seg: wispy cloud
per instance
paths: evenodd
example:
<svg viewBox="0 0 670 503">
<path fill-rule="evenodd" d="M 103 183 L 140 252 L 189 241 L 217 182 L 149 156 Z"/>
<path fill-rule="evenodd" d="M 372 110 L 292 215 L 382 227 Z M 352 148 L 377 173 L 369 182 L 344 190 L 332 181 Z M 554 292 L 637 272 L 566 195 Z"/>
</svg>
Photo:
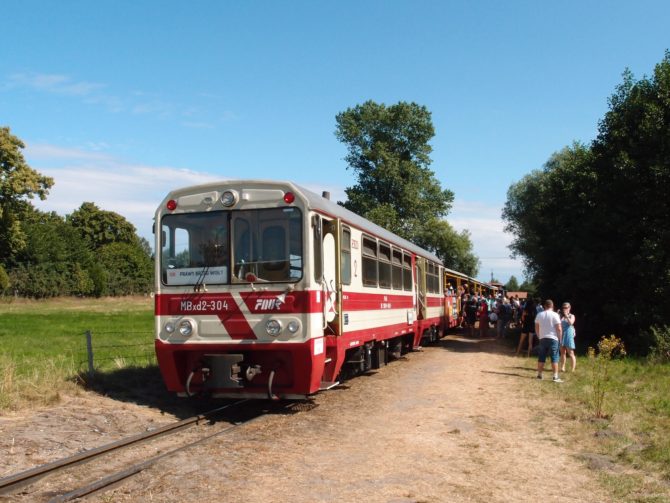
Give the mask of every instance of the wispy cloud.
<svg viewBox="0 0 670 503">
<path fill-rule="evenodd" d="M 28 144 L 24 154 L 33 168 L 43 174 L 54 178 L 55 183 L 45 201 L 34 201 L 37 207 L 46 211 L 54 211 L 63 215 L 71 213 L 85 202 L 93 202 L 100 208 L 121 214 L 136 226 L 139 234 L 150 240 L 153 216 L 158 205 L 168 192 L 176 187 L 205 183 L 220 179 L 220 176 L 171 166 L 151 166 L 128 162 L 104 153 L 80 149 L 41 144 Z"/>
<path fill-rule="evenodd" d="M 26 87 L 46 92 L 64 95 L 77 96 L 89 96 L 94 93 L 98 92 L 106 87 L 105 84 L 82 81 L 76 81 L 65 75 L 57 74 L 21 73 L 16 73 L 9 76 L 8 87 Z"/>
<path fill-rule="evenodd" d="M 504 224 L 501 218 L 502 207 L 474 200 L 457 199 L 450 214 L 447 219 L 452 226 L 459 231 L 466 230 L 470 232 L 475 254 L 480 257 L 481 263 L 479 277 L 483 279 L 490 279 L 491 272 L 497 279 L 506 282 L 512 274 L 521 280 L 523 268 L 523 262 L 519 259 L 510 258 L 511 253 L 508 247 L 512 241 L 512 236 L 504 232 Z"/>
<path fill-rule="evenodd" d="M 216 95 L 204 93 L 194 94 L 191 98 L 195 103 L 184 104 L 156 93 L 137 90 L 125 93 L 121 92 L 113 92 L 108 84 L 76 79 L 65 74 L 49 73 L 11 73 L 0 85 L 0 91 L 28 90 L 49 95 L 68 96 L 85 104 L 102 108 L 111 114 L 125 113 L 137 116 L 143 116 L 174 120 L 185 128 L 213 128 L 224 122 L 228 122 L 237 118 L 234 112 L 225 109 L 222 98 Z"/>
<path fill-rule="evenodd" d="M 91 160 L 107 160 L 112 158 L 109 155 L 98 152 L 52 145 L 46 144 L 28 144 L 25 153 L 33 159 L 40 160 L 68 160 L 72 161 Z"/>
</svg>

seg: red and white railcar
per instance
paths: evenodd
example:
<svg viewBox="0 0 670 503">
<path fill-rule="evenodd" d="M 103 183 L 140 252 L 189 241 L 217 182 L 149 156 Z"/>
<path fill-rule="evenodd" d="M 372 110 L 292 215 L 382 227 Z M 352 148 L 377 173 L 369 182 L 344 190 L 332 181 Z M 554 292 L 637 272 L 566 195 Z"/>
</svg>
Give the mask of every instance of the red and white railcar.
<svg viewBox="0 0 670 503">
<path fill-rule="evenodd" d="M 168 389 L 184 396 L 202 392 L 221 397 L 303 398 L 336 384 L 340 379 L 384 365 L 392 358 L 419 346 L 423 338 L 435 340 L 446 328 L 443 266 L 439 258 L 319 195 L 288 182 L 237 180 L 173 190 L 156 211 L 155 345 L 160 369 Z"/>
</svg>

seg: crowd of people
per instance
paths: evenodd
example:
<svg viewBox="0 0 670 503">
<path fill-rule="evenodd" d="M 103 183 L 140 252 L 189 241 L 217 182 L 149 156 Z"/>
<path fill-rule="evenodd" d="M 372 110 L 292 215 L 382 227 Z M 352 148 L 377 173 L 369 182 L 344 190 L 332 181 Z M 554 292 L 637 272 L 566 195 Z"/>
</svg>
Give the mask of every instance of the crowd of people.
<svg viewBox="0 0 670 503">
<path fill-rule="evenodd" d="M 529 357 L 533 351 L 536 339 L 535 349 L 538 355 L 538 379 L 542 379 L 544 367 L 547 357 L 551 357 L 551 362 L 554 382 L 562 382 L 557 371 L 565 372 L 568 358 L 570 359 L 572 372 L 576 368 L 575 345 L 575 317 L 571 312 L 571 305 L 567 302 L 562 303 L 560 312 L 555 312 L 553 301 L 547 298 L 544 302 L 534 298 L 521 299 L 516 295 L 509 297 L 501 295 L 486 295 L 474 293 L 461 292 L 461 310 L 462 328 L 466 329 L 471 337 L 488 337 L 491 330 L 495 330 L 495 338 L 502 339 L 508 335 L 510 328 L 522 328 L 515 355 L 521 355 L 523 350 Z"/>
</svg>

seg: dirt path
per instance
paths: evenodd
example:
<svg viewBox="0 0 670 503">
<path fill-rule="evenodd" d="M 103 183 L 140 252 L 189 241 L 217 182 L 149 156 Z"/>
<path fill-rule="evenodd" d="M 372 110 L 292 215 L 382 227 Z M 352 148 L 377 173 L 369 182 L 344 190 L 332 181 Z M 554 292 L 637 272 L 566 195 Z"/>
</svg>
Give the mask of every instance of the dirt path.
<svg viewBox="0 0 670 503">
<path fill-rule="evenodd" d="M 100 497 L 98 501 L 188 501 L 205 500 L 233 502 L 350 502 L 501 502 L 516 501 L 609 502 L 593 474 L 576 459 L 569 443 L 560 435 L 565 430 L 551 411 L 552 404 L 540 401 L 537 388 L 559 385 L 546 380 L 541 382 L 534 379 L 534 360 L 511 357 L 508 349 L 498 343 L 450 336 L 438 345 L 407 356 L 406 361 L 393 363 L 379 372 L 351 380 L 343 387 L 317 396 L 312 406 L 296 406 L 293 414 L 270 416 L 237 432 L 178 455 L 141 474 L 114 491 Z M 137 415 L 130 404 L 124 404 L 125 413 Z M 155 420 L 156 411 L 147 411 L 147 420 Z"/>
</svg>

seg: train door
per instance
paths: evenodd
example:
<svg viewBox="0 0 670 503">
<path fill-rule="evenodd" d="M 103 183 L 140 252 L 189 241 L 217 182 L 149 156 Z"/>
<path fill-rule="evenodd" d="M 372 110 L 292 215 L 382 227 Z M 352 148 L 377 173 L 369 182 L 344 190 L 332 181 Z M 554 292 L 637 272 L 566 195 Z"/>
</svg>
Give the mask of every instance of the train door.
<svg viewBox="0 0 670 503">
<path fill-rule="evenodd" d="M 321 286 L 321 291 L 323 315 L 323 327 L 325 335 L 339 335 L 341 324 L 341 265 L 339 259 L 340 255 L 339 251 L 340 245 L 339 241 L 341 223 L 338 219 L 328 220 L 319 216 L 315 216 L 313 222 L 315 229 L 315 261 L 320 254 L 320 274 L 316 274 Z"/>
<path fill-rule="evenodd" d="M 415 290 L 417 301 L 417 319 L 420 320 L 425 319 L 427 315 L 426 283 L 425 271 L 426 267 L 425 259 L 416 256 L 416 265 L 415 269 L 416 275 Z"/>
</svg>

